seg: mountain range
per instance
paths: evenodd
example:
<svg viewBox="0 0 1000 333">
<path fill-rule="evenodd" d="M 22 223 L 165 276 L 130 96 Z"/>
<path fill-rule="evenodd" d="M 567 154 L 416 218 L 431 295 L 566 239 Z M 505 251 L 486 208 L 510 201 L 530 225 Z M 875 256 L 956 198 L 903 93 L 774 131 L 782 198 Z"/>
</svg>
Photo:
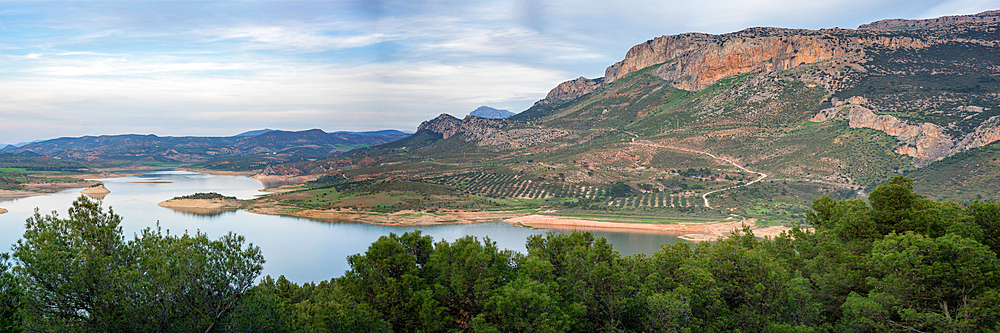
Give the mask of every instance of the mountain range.
<svg viewBox="0 0 1000 333">
<path fill-rule="evenodd" d="M 260 130 L 233 137 L 216 138 L 128 135 L 54 139 L 5 150 L 81 161 L 197 161 L 207 168 L 225 170 L 261 170 L 261 175 L 312 179 L 318 199 L 304 208 L 329 209 L 346 205 L 327 195 L 330 188 L 367 197 L 351 199 L 354 209 L 485 209 L 493 207 L 554 207 L 563 211 L 644 214 L 740 215 L 795 220 L 807 215 L 812 198 L 825 194 L 840 198 L 862 196 L 872 187 L 898 176 L 911 176 L 917 191 L 934 199 L 1000 199 L 1000 162 L 1000 10 L 977 14 L 921 20 L 882 20 L 851 29 L 752 28 L 720 35 L 693 33 L 657 37 L 630 48 L 622 60 L 609 66 L 602 78 L 579 78 L 559 84 L 529 109 L 505 118 L 500 110 L 483 106 L 463 119 L 444 114 L 421 123 L 417 132 L 328 133 L 318 130 L 295 132 Z M 287 204 L 305 204 L 299 192 Z"/>
<path fill-rule="evenodd" d="M 471 115 L 462 119 L 445 114 L 421 123 L 416 134 L 394 142 L 352 150 L 331 159 L 274 166 L 266 172 L 285 175 L 319 173 L 343 181 L 428 182 L 447 186 L 472 196 L 569 202 L 577 209 L 631 211 L 692 211 L 801 218 L 815 196 L 853 197 L 898 175 L 915 176 L 917 189 L 936 199 L 997 199 L 1000 171 L 996 149 L 1000 128 L 1000 10 L 977 14 L 924 20 L 884 20 L 851 29 L 821 29 L 752 28 L 721 35 L 694 33 L 658 37 L 630 48 L 622 60 L 608 67 L 603 78 L 578 78 L 558 85 L 529 109 L 506 119 L 488 119 Z"/>
<path fill-rule="evenodd" d="M 266 155 L 271 162 L 324 158 L 336 153 L 359 147 L 386 143 L 405 137 L 409 133 L 393 130 L 365 132 L 341 132 L 327 133 L 318 129 L 299 131 L 286 131 L 265 129 L 243 133 L 229 137 L 180 137 L 133 134 L 69 137 L 33 142 L 20 147 L 9 146 L 0 152 L 15 153 L 29 152 L 55 158 L 100 163 L 183 162 L 201 162 L 256 155 Z"/>
</svg>

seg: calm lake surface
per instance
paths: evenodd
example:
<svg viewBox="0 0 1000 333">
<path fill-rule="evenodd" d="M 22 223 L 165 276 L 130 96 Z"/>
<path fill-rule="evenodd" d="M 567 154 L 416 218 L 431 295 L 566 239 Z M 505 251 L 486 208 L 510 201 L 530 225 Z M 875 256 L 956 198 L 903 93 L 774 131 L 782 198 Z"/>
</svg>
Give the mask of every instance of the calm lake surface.
<svg viewBox="0 0 1000 333">
<path fill-rule="evenodd" d="M 211 175 L 181 171 L 153 171 L 130 177 L 101 179 L 111 192 L 103 200 L 104 208 L 110 207 L 123 218 L 122 228 L 127 240 L 146 227 L 155 227 L 157 223 L 172 234 L 200 231 L 214 239 L 231 232 L 245 236 L 248 242 L 260 247 L 266 260 L 263 275 L 284 275 L 290 280 L 298 283 L 325 280 L 342 275 L 348 269 L 347 256 L 365 251 L 369 245 L 383 235 L 419 230 L 435 239 L 451 241 L 466 235 L 472 235 L 481 239 L 489 236 L 500 247 L 524 253 L 526 240 L 529 235 L 542 234 L 548 231 L 522 228 L 499 222 L 495 223 L 398 227 L 353 223 L 329 223 L 297 218 L 247 213 L 243 211 L 228 212 L 211 216 L 183 213 L 157 206 L 159 202 L 175 197 L 200 192 L 214 192 L 246 200 L 260 194 L 264 186 L 258 181 L 247 177 Z M 37 207 L 43 215 L 56 211 L 64 217 L 73 200 L 79 196 L 80 189 L 71 189 L 50 195 L 0 201 L 0 207 L 8 209 L 10 213 L 0 214 L 0 252 L 10 252 L 11 247 L 23 234 L 25 221 Z M 664 243 L 678 242 L 676 236 L 656 234 L 598 231 L 591 231 L 597 236 L 606 237 L 622 255 L 654 252 Z"/>
</svg>

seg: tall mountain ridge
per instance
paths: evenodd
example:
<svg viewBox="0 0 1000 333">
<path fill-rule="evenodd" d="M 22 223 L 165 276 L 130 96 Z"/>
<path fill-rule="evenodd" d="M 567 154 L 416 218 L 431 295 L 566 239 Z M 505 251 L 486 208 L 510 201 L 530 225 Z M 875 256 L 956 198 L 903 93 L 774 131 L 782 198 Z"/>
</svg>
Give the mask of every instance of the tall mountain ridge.
<svg viewBox="0 0 1000 333">
<path fill-rule="evenodd" d="M 423 122 L 414 135 L 392 143 L 356 149 L 327 160 L 274 166 L 271 171 L 285 175 L 317 171 L 342 181 L 426 181 L 455 187 L 468 195 L 516 198 L 569 198 L 596 200 L 573 207 L 590 209 L 731 212 L 752 216 L 777 215 L 791 220 L 805 213 L 812 198 L 823 193 L 846 197 L 897 176 L 911 174 L 925 182 L 939 177 L 949 182 L 934 182 L 932 197 L 965 200 L 979 197 L 996 198 L 997 189 L 960 190 L 970 182 L 1000 183 L 1000 174 L 969 176 L 959 171 L 951 156 L 995 165 L 999 157 L 991 158 L 1000 139 L 1000 56 L 999 11 L 927 20 L 880 21 L 855 29 L 819 29 L 752 28 L 721 35 L 694 33 L 658 37 L 630 48 L 622 60 L 607 67 L 604 78 L 579 78 L 559 84 L 530 108 L 507 119 L 488 119 L 472 116 L 461 119 L 445 114 Z M 613 184 L 627 184 L 630 193 L 624 200 L 607 196 Z"/>
</svg>

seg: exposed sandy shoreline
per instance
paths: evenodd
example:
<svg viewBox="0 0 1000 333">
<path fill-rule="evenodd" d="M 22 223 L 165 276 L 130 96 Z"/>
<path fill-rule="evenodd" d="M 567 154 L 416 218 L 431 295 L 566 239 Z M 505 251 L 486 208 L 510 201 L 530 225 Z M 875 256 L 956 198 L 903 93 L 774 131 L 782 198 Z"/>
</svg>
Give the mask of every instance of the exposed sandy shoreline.
<svg viewBox="0 0 1000 333">
<path fill-rule="evenodd" d="M 711 223 L 690 223 L 670 224 L 606 222 L 556 216 L 498 211 L 438 211 L 432 212 L 407 210 L 390 213 L 381 213 L 348 209 L 334 210 L 298 209 L 276 205 L 272 202 L 266 203 L 221 199 L 172 199 L 160 203 L 159 206 L 196 214 L 213 214 L 240 209 L 253 213 L 296 217 L 325 222 L 365 223 L 384 225 L 418 225 L 457 224 L 491 222 L 505 222 L 516 226 L 551 229 L 602 230 L 613 230 L 640 233 L 670 234 L 689 241 L 712 241 L 729 236 L 733 230 L 741 229 L 745 226 L 754 227 L 756 219 L 749 219 Z M 774 237 L 791 228 L 774 226 L 772 227 L 753 229 L 755 235 L 759 237 Z"/>
<path fill-rule="evenodd" d="M 17 190 L 0 190 L 0 201 L 21 198 L 46 195 L 68 189 L 81 188 L 87 188 L 101 182 L 95 181 L 65 182 L 50 181 L 39 179 L 37 181 L 33 180 L 20 185 L 28 190 L 23 191 Z M 66 176 L 66 177 L 84 180 L 87 179 L 95 179 L 114 178 L 131 176 L 135 174 L 99 172 L 101 173 L 92 173 Z"/>
<path fill-rule="evenodd" d="M 185 168 L 175 168 L 174 170 L 186 171 L 191 172 L 215 175 L 240 176 L 251 176 L 255 175 L 259 173 L 258 171 L 223 171 L 207 169 Z"/>
<path fill-rule="evenodd" d="M 505 221 L 517 225 L 551 229 L 604 230 L 618 230 L 622 231 L 678 235 L 678 238 L 690 241 L 712 241 L 729 236 L 733 230 L 741 229 L 745 226 L 754 227 L 756 219 L 746 219 L 739 221 L 711 223 L 704 224 L 700 223 L 690 223 L 668 224 L 611 222 L 596 221 L 555 216 L 539 215 L 529 215 L 509 219 Z M 775 226 L 766 228 L 753 229 L 755 236 L 762 237 L 767 236 L 774 237 L 791 228 Z"/>
<path fill-rule="evenodd" d="M 290 216 L 325 222 L 341 222 L 364 223 L 384 225 L 425 225 L 448 224 L 460 224 L 490 222 L 500 222 L 507 219 L 525 215 L 524 213 L 479 211 L 480 212 L 464 211 L 433 212 L 407 210 L 391 213 L 381 213 L 351 210 L 298 210 L 276 207 L 252 207 L 245 210 L 254 213 L 272 215 Z"/>
<path fill-rule="evenodd" d="M 178 211 L 195 214 L 204 215 L 212 215 L 230 211 L 235 211 L 241 208 L 243 204 L 240 200 L 222 199 L 171 199 L 159 203 L 158 206 L 172 209 Z"/>
<path fill-rule="evenodd" d="M 8 210 L 3 208 L 0 208 L 0 214 L 3 214 L 8 212 Z"/>
<path fill-rule="evenodd" d="M 49 182 L 27 183 L 21 184 L 22 187 L 29 189 L 25 191 L 13 190 L 0 190 L 0 201 L 21 198 L 46 195 L 68 189 L 79 188 L 87 188 L 100 182 L 93 181 L 85 181 L 83 182 Z"/>
</svg>

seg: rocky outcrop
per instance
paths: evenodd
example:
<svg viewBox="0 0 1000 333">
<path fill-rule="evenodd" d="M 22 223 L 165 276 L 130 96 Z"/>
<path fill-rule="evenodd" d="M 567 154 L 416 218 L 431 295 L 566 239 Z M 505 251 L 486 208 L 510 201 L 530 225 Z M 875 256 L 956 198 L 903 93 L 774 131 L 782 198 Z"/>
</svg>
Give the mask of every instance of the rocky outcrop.
<svg viewBox="0 0 1000 333">
<path fill-rule="evenodd" d="M 418 127 L 418 132 L 424 130 L 440 134 L 446 139 L 456 134 L 460 129 L 463 122 L 459 119 L 447 114 L 442 114 L 435 118 L 422 122 Z"/>
<path fill-rule="evenodd" d="M 882 131 L 894 137 L 903 144 L 895 149 L 898 153 L 914 157 L 921 160 L 932 161 L 946 157 L 954 146 L 954 141 L 945 131 L 943 127 L 929 123 L 923 123 L 919 125 L 911 125 L 890 115 L 877 115 L 867 108 L 861 107 L 854 107 L 848 115 L 849 124 L 850 128 L 869 128 Z"/>
<path fill-rule="evenodd" d="M 468 142 L 476 142 L 477 146 L 509 146 L 513 148 L 529 146 L 533 145 L 567 135 L 567 131 L 559 129 L 523 128 L 516 128 L 518 124 L 499 120 L 474 117 L 470 116 L 463 119 L 461 127 L 459 132 L 463 134 L 463 139 Z"/>
<path fill-rule="evenodd" d="M 688 90 L 699 90 L 725 77 L 742 73 L 789 69 L 802 64 L 827 60 L 847 54 L 848 50 L 840 39 L 804 30 L 769 28 L 754 28 L 731 34 L 722 35 L 688 34 L 660 37 L 635 46 L 626 54 L 626 58 L 605 70 L 605 83 L 611 83 L 633 72 L 656 64 L 668 63 L 657 70 L 657 75 L 670 82 L 677 88 Z"/>
<path fill-rule="evenodd" d="M 855 71 L 866 72 L 863 63 L 869 48 L 923 48 L 933 45 L 952 42 L 974 43 L 996 47 L 997 42 L 992 40 L 932 36 L 920 37 L 880 31 L 900 26 L 925 27 L 943 24 L 952 24 L 970 22 L 1000 22 L 1000 10 L 973 15 L 948 17 L 929 20 L 895 20 L 881 21 L 862 26 L 863 30 L 835 29 L 812 30 L 772 28 L 752 28 L 734 33 L 719 35 L 692 33 L 659 37 L 634 46 L 626 54 L 624 59 L 607 68 L 603 78 L 589 80 L 583 77 L 564 82 L 550 91 L 544 101 L 575 99 L 601 86 L 615 82 L 634 72 L 656 65 L 661 65 L 654 74 L 670 82 L 673 87 L 686 90 L 700 90 L 725 77 L 752 72 L 764 72 L 789 69 L 805 64 L 833 61 L 839 66 L 848 67 Z"/>
<path fill-rule="evenodd" d="M 1000 141 L 1000 116 L 993 116 L 975 128 L 972 133 L 965 136 L 956 146 L 951 153 L 952 154 L 979 147 L 995 142 Z"/>
<path fill-rule="evenodd" d="M 536 144 L 567 135 L 568 131 L 557 129 L 525 128 L 525 124 L 498 119 L 490 119 L 470 115 L 461 120 L 446 114 L 443 114 L 434 119 L 424 122 L 418 127 L 418 131 L 425 130 L 440 134 L 445 138 L 460 134 L 465 142 L 474 142 L 479 146 L 499 146 L 522 147 Z"/>
<path fill-rule="evenodd" d="M 979 147 L 995 142 L 1000 141 L 1000 116 L 995 116 L 982 123 L 970 133 L 958 140 L 947 134 L 944 127 L 929 123 L 909 124 L 891 115 L 878 115 L 863 105 L 867 103 L 867 99 L 853 97 L 846 100 L 847 104 L 833 103 L 837 106 L 822 110 L 808 120 L 814 122 L 838 121 L 847 120 L 851 128 L 868 128 L 878 130 L 895 137 L 901 144 L 895 151 L 918 159 L 918 166 L 953 155 L 960 152 Z M 963 106 L 955 109 L 960 110 L 984 110 L 980 106 Z"/>
<path fill-rule="evenodd" d="M 85 194 L 107 194 L 112 192 L 106 188 L 103 183 L 100 183 L 93 186 L 92 186 L 80 191 L 80 193 Z"/>
<path fill-rule="evenodd" d="M 992 22 L 1000 22 L 1000 10 L 988 11 L 976 14 L 956 16 L 946 16 L 937 18 L 929 19 L 910 20 L 904 19 L 892 19 L 882 20 L 859 26 L 858 30 L 885 30 L 894 29 L 921 28 L 942 25 L 949 25 L 967 23 Z"/>
<path fill-rule="evenodd" d="M 579 77 L 579 78 L 561 83 L 550 91 L 549 92 L 546 97 L 547 100 L 572 100 L 589 93 L 593 91 L 603 83 L 603 78 L 591 79 L 587 79 L 583 77 Z"/>
</svg>

